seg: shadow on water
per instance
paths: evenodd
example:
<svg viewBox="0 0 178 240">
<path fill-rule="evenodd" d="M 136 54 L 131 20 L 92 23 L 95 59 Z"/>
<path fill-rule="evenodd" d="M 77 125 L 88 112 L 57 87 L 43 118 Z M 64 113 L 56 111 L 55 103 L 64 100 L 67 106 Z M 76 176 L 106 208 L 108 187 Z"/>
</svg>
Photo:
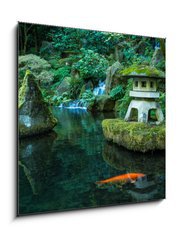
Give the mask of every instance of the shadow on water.
<svg viewBox="0 0 178 240">
<path fill-rule="evenodd" d="M 54 108 L 53 112 L 58 120 L 58 124 L 55 128 L 54 131 L 47 135 L 25 139 L 21 139 L 19 145 L 19 215 L 34 213 L 56 211 L 104 206 L 158 199 L 164 198 L 164 152 L 141 154 L 131 152 L 105 141 L 102 131 L 101 123 L 104 118 L 115 118 L 114 113 L 100 113 L 92 114 L 84 110 L 74 110 Z M 148 176 L 144 179 L 141 179 L 133 184 L 128 184 L 121 186 L 110 185 L 105 188 L 97 188 L 96 181 L 112 177 L 127 172 L 143 172 Z"/>
</svg>

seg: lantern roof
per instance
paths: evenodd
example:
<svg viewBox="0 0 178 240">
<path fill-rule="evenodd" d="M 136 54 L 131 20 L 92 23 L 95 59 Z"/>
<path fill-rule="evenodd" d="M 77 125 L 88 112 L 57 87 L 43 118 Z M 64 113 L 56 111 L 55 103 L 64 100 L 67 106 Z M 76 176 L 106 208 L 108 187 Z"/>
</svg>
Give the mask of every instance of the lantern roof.
<svg viewBox="0 0 178 240">
<path fill-rule="evenodd" d="M 161 79 L 165 79 L 165 73 L 163 71 L 159 70 L 156 68 L 152 66 L 146 65 L 137 65 L 135 64 L 123 69 L 119 71 L 119 75 L 122 77 L 134 77 L 132 78 L 141 77 L 152 78 Z"/>
</svg>

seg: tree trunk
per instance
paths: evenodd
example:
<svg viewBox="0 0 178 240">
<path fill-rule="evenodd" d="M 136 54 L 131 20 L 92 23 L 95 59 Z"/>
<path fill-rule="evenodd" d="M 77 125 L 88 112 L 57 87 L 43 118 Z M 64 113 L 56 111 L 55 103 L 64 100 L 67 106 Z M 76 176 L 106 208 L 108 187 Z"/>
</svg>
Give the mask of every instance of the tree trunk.
<svg viewBox="0 0 178 240">
<path fill-rule="evenodd" d="M 115 60 L 118 61 L 119 59 L 119 54 L 118 45 L 116 45 L 114 49 L 115 53 L 114 52 L 115 56 Z"/>
<path fill-rule="evenodd" d="M 35 37 L 35 52 L 38 53 L 38 41 L 37 30 L 37 26 L 35 26 L 35 31 L 34 29 L 35 34 L 34 39 Z"/>
<path fill-rule="evenodd" d="M 165 59 L 165 39 L 159 39 L 160 45 L 161 50 L 164 57 Z"/>
<path fill-rule="evenodd" d="M 28 39 L 29 35 L 28 36 L 29 30 L 30 30 L 32 26 L 34 26 L 32 23 L 27 29 L 27 25 L 25 23 L 24 25 L 24 43 L 23 50 L 23 54 L 26 54 L 27 48 Z"/>
</svg>

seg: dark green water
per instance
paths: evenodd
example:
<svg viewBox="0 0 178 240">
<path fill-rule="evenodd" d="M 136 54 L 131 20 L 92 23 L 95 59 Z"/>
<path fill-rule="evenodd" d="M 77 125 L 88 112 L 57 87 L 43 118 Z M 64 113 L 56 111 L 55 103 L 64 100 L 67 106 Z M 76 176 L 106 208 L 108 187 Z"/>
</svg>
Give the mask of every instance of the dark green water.
<svg viewBox="0 0 178 240">
<path fill-rule="evenodd" d="M 102 120 L 106 118 L 114 118 L 114 113 L 106 113 L 92 114 L 83 110 L 75 110 L 54 108 L 53 111 L 59 122 L 52 133 L 36 138 L 31 138 L 20 140 L 19 147 L 19 185 L 18 208 L 18 214 L 22 215 L 35 213 L 61 211 L 68 210 L 121 204 L 126 203 L 141 202 L 165 198 L 165 152 L 160 152 L 143 154 L 130 152 L 123 148 L 120 148 L 114 144 L 106 142 L 103 135 L 101 125 Z M 140 172 L 146 174 L 147 177 L 138 181 L 134 184 L 127 184 L 119 188 L 113 185 L 105 188 L 97 188 L 96 181 L 112 177 L 126 172 Z"/>
</svg>

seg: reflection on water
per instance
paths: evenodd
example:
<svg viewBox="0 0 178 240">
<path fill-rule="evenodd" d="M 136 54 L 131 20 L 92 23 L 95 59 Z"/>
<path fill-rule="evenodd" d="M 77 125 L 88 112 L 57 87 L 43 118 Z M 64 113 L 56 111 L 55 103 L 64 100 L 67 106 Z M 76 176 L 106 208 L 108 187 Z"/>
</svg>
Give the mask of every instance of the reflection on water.
<svg viewBox="0 0 178 240">
<path fill-rule="evenodd" d="M 102 134 L 101 121 L 105 118 L 114 118 L 114 113 L 106 113 L 92 114 L 86 111 L 80 110 L 64 109 L 54 108 L 53 111 L 59 122 L 55 128 L 55 132 L 35 138 L 21 139 L 19 145 L 19 215 L 34 213 L 67 210 L 102 206 L 144 201 L 164 198 L 165 166 L 165 157 L 163 152 L 144 154 L 130 152 L 113 144 L 106 142 Z M 121 187 L 111 185 L 106 188 L 101 189 L 96 186 L 95 181 L 97 181 L 128 172 L 140 172 L 145 173 L 147 177 L 132 184 L 126 184 Z"/>
</svg>

